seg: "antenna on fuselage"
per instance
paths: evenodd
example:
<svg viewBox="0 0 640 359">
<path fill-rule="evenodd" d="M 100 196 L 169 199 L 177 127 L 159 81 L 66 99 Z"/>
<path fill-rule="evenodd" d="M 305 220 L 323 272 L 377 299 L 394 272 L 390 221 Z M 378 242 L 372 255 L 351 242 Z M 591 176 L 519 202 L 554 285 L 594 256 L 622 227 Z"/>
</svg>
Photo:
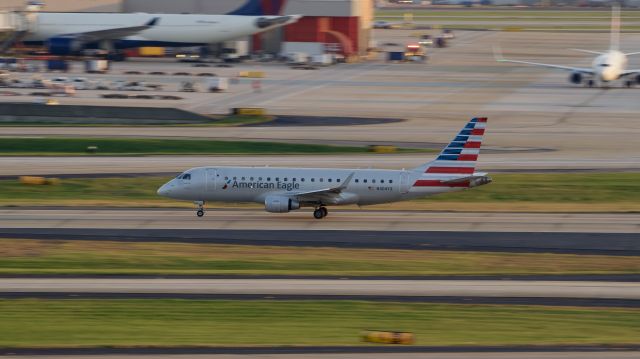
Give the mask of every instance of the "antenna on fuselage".
<svg viewBox="0 0 640 359">
<path fill-rule="evenodd" d="M 619 50 L 621 22 L 620 17 L 620 5 L 614 4 L 612 7 L 611 31 L 610 38 L 610 50 L 618 51 Z"/>
</svg>

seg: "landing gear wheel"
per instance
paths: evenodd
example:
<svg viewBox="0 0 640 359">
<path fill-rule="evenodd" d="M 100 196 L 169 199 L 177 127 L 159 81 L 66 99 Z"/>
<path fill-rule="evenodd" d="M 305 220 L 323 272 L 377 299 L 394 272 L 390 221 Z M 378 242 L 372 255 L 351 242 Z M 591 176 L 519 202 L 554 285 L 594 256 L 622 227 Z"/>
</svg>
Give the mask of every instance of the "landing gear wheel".
<svg viewBox="0 0 640 359">
<path fill-rule="evenodd" d="M 326 208 L 324 207 L 319 207 L 318 209 L 317 207 L 313 213 L 315 219 L 321 219 L 327 216 L 328 214 L 328 212 Z"/>
<path fill-rule="evenodd" d="M 595 81 L 593 80 L 588 80 L 587 82 L 587 86 L 590 88 L 594 87 L 595 83 Z"/>
<path fill-rule="evenodd" d="M 204 201 L 196 201 L 194 202 L 198 207 L 196 214 L 199 217 L 203 217 L 205 213 L 204 208 Z"/>
<path fill-rule="evenodd" d="M 628 88 L 632 88 L 633 86 L 633 82 L 628 80 L 626 81 L 625 82 L 625 86 Z"/>
</svg>

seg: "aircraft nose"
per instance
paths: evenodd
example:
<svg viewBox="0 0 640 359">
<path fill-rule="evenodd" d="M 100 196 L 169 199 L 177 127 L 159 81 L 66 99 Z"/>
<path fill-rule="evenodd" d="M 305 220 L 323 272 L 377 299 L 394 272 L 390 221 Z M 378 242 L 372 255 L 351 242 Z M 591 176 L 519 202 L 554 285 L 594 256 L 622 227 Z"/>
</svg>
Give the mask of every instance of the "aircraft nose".
<svg viewBox="0 0 640 359">
<path fill-rule="evenodd" d="M 605 69 L 605 70 L 601 72 L 601 76 L 604 81 L 612 81 L 617 79 L 617 75 L 616 72 L 611 69 Z"/>
<path fill-rule="evenodd" d="M 161 196 L 165 196 L 166 197 L 170 192 L 169 184 L 168 183 L 163 185 L 157 190 L 157 194 Z"/>
</svg>

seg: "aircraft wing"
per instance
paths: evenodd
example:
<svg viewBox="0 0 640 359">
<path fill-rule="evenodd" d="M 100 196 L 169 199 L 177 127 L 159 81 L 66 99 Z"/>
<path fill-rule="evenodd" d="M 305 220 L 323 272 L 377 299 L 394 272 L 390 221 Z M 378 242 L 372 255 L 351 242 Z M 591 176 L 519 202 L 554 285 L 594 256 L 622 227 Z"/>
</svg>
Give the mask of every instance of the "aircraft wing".
<svg viewBox="0 0 640 359">
<path fill-rule="evenodd" d="M 340 186 L 335 187 L 316 190 L 304 192 L 300 192 L 294 193 L 289 196 L 295 197 L 301 202 L 330 202 L 342 193 L 344 189 L 346 189 L 356 172 L 350 174 Z"/>
<path fill-rule="evenodd" d="M 620 76 L 627 76 L 636 74 L 640 74 L 640 69 L 632 69 L 630 70 L 626 70 L 623 72 L 622 72 Z"/>
<path fill-rule="evenodd" d="M 143 25 L 136 26 L 115 28 L 109 29 L 77 33 L 65 34 L 61 36 L 78 38 L 85 42 L 92 42 L 96 41 L 117 39 L 134 35 L 142 31 L 150 28 L 158 24 L 159 18 L 155 17 Z"/>
<path fill-rule="evenodd" d="M 568 71 L 576 72 L 593 75 L 594 73 L 593 69 L 589 68 L 584 68 L 564 66 L 551 64 L 532 62 L 527 61 L 511 60 L 502 58 L 497 60 L 499 62 L 504 62 L 517 63 L 535 66 L 558 69 Z"/>
<path fill-rule="evenodd" d="M 568 71 L 577 72 L 585 74 L 594 75 L 593 69 L 589 68 L 583 68 L 573 67 L 551 64 L 533 62 L 516 60 L 506 59 L 502 56 L 501 50 L 499 46 L 493 46 L 494 57 L 497 62 L 506 62 L 523 64 L 527 65 L 558 69 Z"/>
</svg>

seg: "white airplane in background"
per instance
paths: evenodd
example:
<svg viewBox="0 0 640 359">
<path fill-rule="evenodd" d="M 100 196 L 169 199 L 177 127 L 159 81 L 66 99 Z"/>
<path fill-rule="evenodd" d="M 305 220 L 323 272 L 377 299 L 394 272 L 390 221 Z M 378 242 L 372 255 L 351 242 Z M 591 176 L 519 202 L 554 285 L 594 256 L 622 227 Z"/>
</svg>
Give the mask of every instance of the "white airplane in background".
<svg viewBox="0 0 640 359">
<path fill-rule="evenodd" d="M 74 55 L 86 48 L 99 48 L 111 50 L 149 46 L 170 46 L 175 47 L 200 46 L 232 40 L 294 23 L 300 19 L 301 15 L 278 16 L 287 1 L 279 0 L 250 0 L 242 6 L 226 15 L 176 14 L 119 13 L 79 13 L 33 12 L 28 14 L 30 26 L 28 31 L 20 40 L 27 45 L 45 45 L 52 55 Z"/>
<path fill-rule="evenodd" d="M 256 202 L 264 205 L 267 212 L 284 213 L 304 207 L 315 207 L 313 214 L 316 219 L 327 217 L 327 205 L 369 205 L 407 200 L 474 187 L 490 183 L 491 179 L 484 173 L 474 172 L 487 122 L 487 118 L 473 118 L 454 138 L 435 160 L 410 170 L 345 169 L 317 168 L 226 167 L 200 167 L 189 169 L 159 188 L 157 194 L 174 199 L 194 201 L 198 205 L 197 216 L 201 218 L 204 214 L 205 201 L 233 202 Z"/>
<path fill-rule="evenodd" d="M 624 86 L 631 87 L 636 84 L 640 84 L 640 69 L 627 70 L 627 56 L 632 55 L 640 54 L 640 52 L 623 53 L 619 50 L 620 32 L 620 9 L 617 5 L 612 8 L 612 15 L 610 49 L 606 52 L 578 49 L 572 49 L 572 50 L 599 55 L 593 61 L 590 68 L 583 68 L 516 60 L 506 59 L 501 56 L 500 50 L 494 47 L 494 54 L 498 62 L 506 62 L 523 64 L 557 69 L 570 71 L 569 81 L 575 84 L 580 84 L 584 82 L 586 86 L 591 87 L 597 86 L 602 87 L 606 87 L 609 82 L 624 78 Z"/>
</svg>

